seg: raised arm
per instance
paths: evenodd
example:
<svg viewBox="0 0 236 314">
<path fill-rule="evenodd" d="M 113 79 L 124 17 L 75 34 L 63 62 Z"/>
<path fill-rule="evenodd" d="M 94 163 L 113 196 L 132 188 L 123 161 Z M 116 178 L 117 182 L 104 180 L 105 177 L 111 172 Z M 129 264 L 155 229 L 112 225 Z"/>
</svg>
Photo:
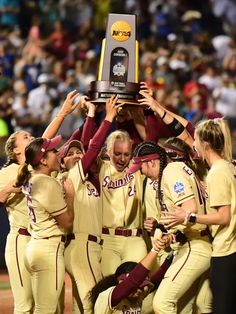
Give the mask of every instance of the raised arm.
<svg viewBox="0 0 236 314">
<path fill-rule="evenodd" d="M 82 141 L 85 152 L 87 151 L 89 144 L 90 141 L 94 135 L 96 128 L 95 121 L 94 116 L 95 118 L 96 106 L 92 103 L 90 102 L 85 99 L 83 105 L 82 103 L 82 107 L 86 108 L 87 112 L 87 116 L 84 125 L 81 138 L 81 143 Z"/>
<path fill-rule="evenodd" d="M 56 134 L 67 115 L 71 113 L 79 106 L 80 102 L 80 100 L 75 102 L 76 99 L 80 94 L 75 90 L 67 94 L 67 96 L 58 114 L 52 121 L 48 126 L 44 132 L 42 136 L 42 137 L 52 139 Z"/>
<path fill-rule="evenodd" d="M 140 94 L 144 97 L 143 98 L 139 100 L 140 104 L 141 104 L 153 110 L 154 114 L 159 116 L 162 121 L 164 122 L 168 129 L 171 133 L 172 136 L 179 137 L 192 147 L 193 145 L 193 139 L 192 137 L 186 129 L 189 123 L 187 120 L 182 117 L 167 110 L 159 103 L 145 90 L 140 90 Z"/>
<path fill-rule="evenodd" d="M 111 124 L 114 118 L 119 107 L 119 105 L 116 105 L 117 99 L 118 98 L 114 96 L 107 100 L 106 105 L 106 115 L 104 120 L 95 134 L 92 140 L 91 140 L 87 151 L 81 160 L 84 173 L 85 174 L 86 174 L 95 160 L 96 160 L 99 153 L 105 141 L 111 126 Z"/>
</svg>

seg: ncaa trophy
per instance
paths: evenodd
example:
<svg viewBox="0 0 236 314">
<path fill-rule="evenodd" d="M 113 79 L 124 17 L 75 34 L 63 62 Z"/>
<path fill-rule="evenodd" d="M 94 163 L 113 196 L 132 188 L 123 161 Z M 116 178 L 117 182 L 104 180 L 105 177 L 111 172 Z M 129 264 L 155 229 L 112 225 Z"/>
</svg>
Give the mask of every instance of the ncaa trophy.
<svg viewBox="0 0 236 314">
<path fill-rule="evenodd" d="M 106 29 L 106 38 L 103 39 L 99 67 L 98 80 L 90 82 L 90 88 L 88 92 L 90 100 L 95 103 L 103 103 L 114 94 L 118 96 L 118 100 L 117 103 L 122 103 L 126 105 L 140 105 L 137 101 L 139 95 L 140 85 L 138 81 L 138 42 L 136 39 L 136 15 L 120 14 L 109 14 Z"/>
</svg>

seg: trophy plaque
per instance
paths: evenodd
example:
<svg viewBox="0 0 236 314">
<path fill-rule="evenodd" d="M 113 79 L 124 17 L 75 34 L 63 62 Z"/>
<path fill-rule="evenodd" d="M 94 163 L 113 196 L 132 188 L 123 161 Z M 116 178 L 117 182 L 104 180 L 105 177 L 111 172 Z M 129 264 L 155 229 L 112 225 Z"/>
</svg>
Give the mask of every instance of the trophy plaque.
<svg viewBox="0 0 236 314">
<path fill-rule="evenodd" d="M 98 77 L 98 80 L 90 82 L 89 97 L 92 102 L 99 103 L 103 103 L 114 94 L 118 96 L 118 103 L 123 103 L 129 105 L 139 105 L 138 101 L 140 86 L 138 82 L 138 42 L 136 39 L 136 15 L 120 14 L 109 14 L 106 29 L 106 38 L 103 39 L 101 53 Z"/>
</svg>

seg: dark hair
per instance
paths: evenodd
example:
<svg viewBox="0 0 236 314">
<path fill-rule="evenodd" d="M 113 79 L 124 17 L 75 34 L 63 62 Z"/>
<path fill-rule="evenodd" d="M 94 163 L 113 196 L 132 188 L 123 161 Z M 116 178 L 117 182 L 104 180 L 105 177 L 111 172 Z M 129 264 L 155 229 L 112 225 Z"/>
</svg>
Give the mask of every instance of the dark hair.
<svg viewBox="0 0 236 314">
<path fill-rule="evenodd" d="M 19 187 L 26 184 L 29 180 L 31 176 L 31 173 L 28 168 L 28 165 L 31 165 L 33 169 L 37 169 L 39 165 L 39 164 L 34 166 L 31 164 L 33 161 L 36 155 L 42 147 L 44 139 L 40 137 L 35 139 L 28 144 L 25 149 L 25 163 L 19 167 L 18 173 L 16 181 L 16 187 Z"/>
<path fill-rule="evenodd" d="M 98 282 L 91 290 L 88 295 L 90 300 L 92 304 L 92 308 L 94 308 L 96 301 L 100 293 L 104 291 L 113 286 L 116 286 L 118 282 L 117 281 L 118 277 L 123 274 L 128 273 L 134 269 L 138 263 L 129 261 L 121 264 L 116 270 L 115 274 L 110 275 L 105 277 Z"/>
<path fill-rule="evenodd" d="M 132 156 L 136 157 L 139 157 L 151 154 L 159 154 L 160 156 L 160 169 L 158 181 L 159 182 L 158 187 L 158 198 L 160 202 L 161 207 L 162 209 L 162 200 L 163 196 L 161 192 L 161 182 L 163 171 L 165 168 L 167 164 L 167 155 L 165 151 L 162 147 L 155 143 L 151 141 L 147 141 L 140 143 L 135 149 Z"/>
<path fill-rule="evenodd" d="M 200 180 L 203 180 L 207 173 L 207 168 L 205 164 L 200 158 L 196 158 L 196 155 L 193 149 L 186 142 L 179 138 L 173 137 L 165 141 L 163 145 L 166 151 L 169 158 L 174 161 L 182 161 L 190 168 L 191 168 Z M 168 148 L 169 148 L 174 151 L 172 152 L 168 152 Z"/>
</svg>

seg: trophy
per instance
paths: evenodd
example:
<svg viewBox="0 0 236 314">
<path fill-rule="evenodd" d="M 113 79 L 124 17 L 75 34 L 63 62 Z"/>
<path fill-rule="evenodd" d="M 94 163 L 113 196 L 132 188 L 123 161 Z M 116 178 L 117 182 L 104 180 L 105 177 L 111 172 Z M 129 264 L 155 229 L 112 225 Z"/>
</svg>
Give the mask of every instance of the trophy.
<svg viewBox="0 0 236 314">
<path fill-rule="evenodd" d="M 138 82 L 138 42 L 136 39 L 136 15 L 120 14 L 109 14 L 106 29 L 106 37 L 104 40 L 103 38 L 98 76 L 98 80 L 90 82 L 90 88 L 88 92 L 90 100 L 95 103 L 103 103 L 114 94 L 118 96 L 118 100 L 117 103 L 122 103 L 126 105 L 139 105 L 138 101 L 140 86 Z"/>
</svg>

